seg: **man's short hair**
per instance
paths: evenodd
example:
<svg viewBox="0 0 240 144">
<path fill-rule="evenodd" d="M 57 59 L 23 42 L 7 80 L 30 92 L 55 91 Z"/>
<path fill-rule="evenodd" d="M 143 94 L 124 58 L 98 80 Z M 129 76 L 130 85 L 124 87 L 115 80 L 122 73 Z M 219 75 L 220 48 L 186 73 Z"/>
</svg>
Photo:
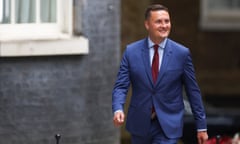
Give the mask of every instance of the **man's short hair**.
<svg viewBox="0 0 240 144">
<path fill-rule="evenodd" d="M 152 4 L 154 5 L 149 5 L 146 10 L 145 13 L 145 20 L 147 20 L 150 16 L 151 11 L 155 11 L 162 10 L 169 12 L 168 8 L 160 4 Z"/>
</svg>

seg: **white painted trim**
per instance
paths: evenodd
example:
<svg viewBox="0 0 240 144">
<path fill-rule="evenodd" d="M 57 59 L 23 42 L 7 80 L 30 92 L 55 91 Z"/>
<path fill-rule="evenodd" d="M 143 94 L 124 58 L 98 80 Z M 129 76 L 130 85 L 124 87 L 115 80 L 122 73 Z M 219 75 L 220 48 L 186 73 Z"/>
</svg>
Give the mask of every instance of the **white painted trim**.
<svg viewBox="0 0 240 144">
<path fill-rule="evenodd" d="M 34 38 L 35 39 L 40 39 L 38 40 L 45 39 L 51 37 L 56 37 L 62 34 L 59 30 L 58 25 L 56 24 L 47 23 L 45 24 L 24 24 L 16 25 L 1 25 L 0 28 L 0 41 L 4 41 L 9 40 L 9 41 L 20 40 L 30 40 Z M 11 32 L 8 30 L 11 29 Z"/>
<path fill-rule="evenodd" d="M 11 6 L 10 11 L 11 9 L 11 13 L 10 16 L 11 14 L 10 22 L 14 24 L 15 24 L 15 0 L 11 0 Z"/>
<path fill-rule="evenodd" d="M 67 39 L 54 40 L 36 41 L 11 41 L 1 42 L 0 45 L 0 57 L 4 57 L 33 56 L 60 55 L 71 55 L 88 54 L 89 52 L 89 48 L 88 39 L 87 39 L 83 37 L 73 37 L 75 38 Z"/>
</svg>

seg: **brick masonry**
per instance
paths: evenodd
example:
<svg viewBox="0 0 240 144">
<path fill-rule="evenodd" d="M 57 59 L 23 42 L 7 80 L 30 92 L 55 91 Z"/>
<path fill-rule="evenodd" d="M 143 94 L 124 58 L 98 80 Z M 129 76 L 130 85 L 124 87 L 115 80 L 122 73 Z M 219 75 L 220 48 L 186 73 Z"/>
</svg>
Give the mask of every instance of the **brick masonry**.
<svg viewBox="0 0 240 144">
<path fill-rule="evenodd" d="M 112 89 L 119 63 L 120 55 L 120 0 L 75 0 L 74 2 L 76 15 L 75 20 L 75 33 L 84 35 L 89 38 L 90 45 L 88 55 L 70 56 L 17 57 L 11 58 L 0 58 L 0 143 L 5 144 L 51 144 L 56 143 L 54 136 L 57 132 L 61 134 L 60 144 L 119 144 L 120 138 L 119 131 L 112 126 L 111 95 Z"/>
</svg>

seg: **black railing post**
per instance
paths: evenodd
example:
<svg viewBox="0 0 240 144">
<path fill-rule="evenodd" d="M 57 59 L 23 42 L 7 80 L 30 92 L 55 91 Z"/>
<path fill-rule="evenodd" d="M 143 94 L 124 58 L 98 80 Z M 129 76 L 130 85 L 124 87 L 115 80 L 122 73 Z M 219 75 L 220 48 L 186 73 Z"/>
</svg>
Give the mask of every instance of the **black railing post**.
<svg viewBox="0 0 240 144">
<path fill-rule="evenodd" d="M 56 144 L 60 144 L 59 143 L 61 136 L 60 134 L 56 134 L 55 136 L 56 140 Z"/>
<path fill-rule="evenodd" d="M 220 144 L 220 140 L 221 136 L 219 135 L 217 135 L 216 138 L 216 144 Z"/>
</svg>

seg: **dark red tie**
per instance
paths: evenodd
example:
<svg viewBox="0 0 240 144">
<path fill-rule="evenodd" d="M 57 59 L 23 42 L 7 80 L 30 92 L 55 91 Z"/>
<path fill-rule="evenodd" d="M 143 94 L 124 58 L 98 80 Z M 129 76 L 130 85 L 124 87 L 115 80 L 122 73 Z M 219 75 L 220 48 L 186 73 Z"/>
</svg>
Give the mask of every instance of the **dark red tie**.
<svg viewBox="0 0 240 144">
<path fill-rule="evenodd" d="M 155 84 L 158 76 L 159 68 L 159 60 L 158 47 L 160 47 L 156 44 L 152 47 L 154 47 L 154 54 L 152 62 L 152 75 L 154 84 Z M 153 119 L 155 116 L 155 109 L 153 105 L 152 109 L 152 113 L 151 118 Z"/>
<path fill-rule="evenodd" d="M 155 84 L 158 76 L 159 68 L 159 59 L 158 48 L 159 46 L 155 44 L 153 47 L 154 47 L 154 54 L 152 62 L 152 73 L 153 81 Z"/>
</svg>

